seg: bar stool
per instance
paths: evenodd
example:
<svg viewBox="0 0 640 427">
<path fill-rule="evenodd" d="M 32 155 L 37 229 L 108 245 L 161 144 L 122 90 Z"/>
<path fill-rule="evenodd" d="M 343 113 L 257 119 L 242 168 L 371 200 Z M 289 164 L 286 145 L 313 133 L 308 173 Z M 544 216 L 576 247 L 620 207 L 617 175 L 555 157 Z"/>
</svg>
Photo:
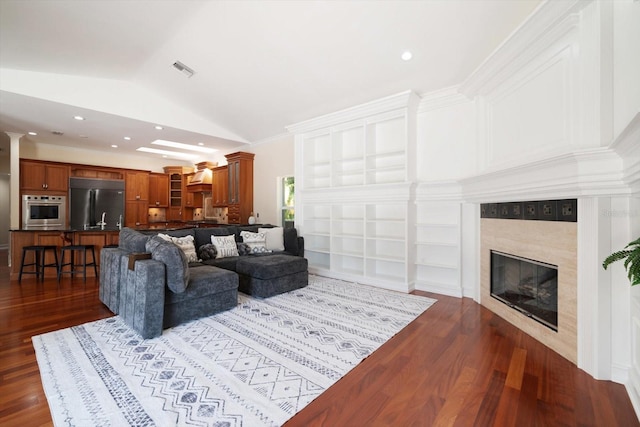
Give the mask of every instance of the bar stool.
<svg viewBox="0 0 640 427">
<path fill-rule="evenodd" d="M 73 277 L 74 274 L 82 273 L 84 281 L 86 281 L 86 271 L 87 267 L 93 266 L 95 276 L 98 277 L 97 267 L 95 254 L 94 245 L 70 245 L 61 247 L 61 253 L 60 262 L 58 270 L 58 281 L 60 281 L 61 276 L 64 274 L 69 274 Z M 75 264 L 75 252 L 82 252 L 82 264 Z M 87 252 L 90 251 L 92 255 L 92 261 L 87 263 Z M 65 262 L 65 253 L 69 253 L 70 258 L 69 262 Z M 69 271 L 64 271 L 64 266 L 70 266 Z"/>
<path fill-rule="evenodd" d="M 57 246 L 53 245 L 32 245 L 28 246 L 24 246 L 22 254 L 20 271 L 19 274 L 19 282 L 21 282 L 22 276 L 24 274 L 36 274 L 36 280 L 40 279 L 40 276 L 44 281 L 45 269 L 47 267 L 53 267 L 57 270 L 59 269 L 59 265 L 57 253 Z M 34 262 L 25 264 L 26 254 L 32 250 L 34 254 Z M 46 264 L 46 251 L 50 251 L 53 253 L 54 261 L 55 262 Z M 31 271 L 24 271 L 24 267 L 28 267 L 33 265 L 34 269 Z"/>
<path fill-rule="evenodd" d="M 39 279 L 40 271 L 40 257 L 43 251 L 43 246 L 31 245 L 33 246 L 23 246 L 22 252 L 21 265 L 19 275 L 19 282 L 21 282 L 22 276 L 24 274 L 35 274 L 37 279 Z M 33 251 L 34 258 L 34 262 L 30 263 L 25 263 L 26 255 L 29 251 Z M 34 269 L 30 271 L 24 271 L 24 267 L 29 267 L 34 265 Z"/>
</svg>

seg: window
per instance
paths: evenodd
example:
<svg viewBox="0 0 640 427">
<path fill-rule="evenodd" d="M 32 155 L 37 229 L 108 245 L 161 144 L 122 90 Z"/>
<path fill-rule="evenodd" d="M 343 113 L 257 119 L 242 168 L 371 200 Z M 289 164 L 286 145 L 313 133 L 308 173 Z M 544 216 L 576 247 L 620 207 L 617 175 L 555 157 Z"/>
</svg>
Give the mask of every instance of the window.
<svg viewBox="0 0 640 427">
<path fill-rule="evenodd" d="M 281 201 L 280 199 L 281 211 L 281 225 L 286 228 L 292 228 L 296 225 L 294 224 L 295 214 L 295 190 L 294 177 L 292 176 L 281 178 L 280 187 Z"/>
</svg>

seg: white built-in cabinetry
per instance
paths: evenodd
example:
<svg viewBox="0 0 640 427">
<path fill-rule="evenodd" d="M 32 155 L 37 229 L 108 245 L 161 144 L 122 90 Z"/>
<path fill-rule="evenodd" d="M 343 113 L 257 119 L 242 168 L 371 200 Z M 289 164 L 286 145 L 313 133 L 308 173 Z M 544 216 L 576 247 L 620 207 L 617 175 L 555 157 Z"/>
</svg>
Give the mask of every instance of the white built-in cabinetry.
<svg viewBox="0 0 640 427">
<path fill-rule="evenodd" d="M 416 216 L 418 219 L 415 225 L 416 238 L 415 242 L 416 254 L 415 258 L 416 270 L 416 288 L 453 296 L 462 296 L 461 277 L 461 204 L 456 202 L 442 202 L 422 201 L 418 200 Z"/>
<path fill-rule="evenodd" d="M 296 205 L 297 227 L 305 239 L 305 255 L 309 261 L 310 271 L 320 274 L 405 291 L 413 290 L 413 232 L 409 232 L 414 216 L 412 189 L 415 178 L 415 112 L 419 98 L 412 91 L 288 127 L 296 136 Z"/>
</svg>

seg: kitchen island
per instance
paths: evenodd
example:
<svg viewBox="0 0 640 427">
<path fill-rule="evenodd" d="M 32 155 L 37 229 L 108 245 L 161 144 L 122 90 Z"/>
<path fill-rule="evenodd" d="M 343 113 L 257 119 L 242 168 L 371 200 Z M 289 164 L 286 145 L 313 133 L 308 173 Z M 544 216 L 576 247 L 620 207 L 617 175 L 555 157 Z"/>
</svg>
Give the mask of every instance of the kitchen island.
<svg viewBox="0 0 640 427">
<path fill-rule="evenodd" d="M 120 230 L 116 227 L 91 227 L 87 229 L 72 229 L 30 230 L 10 230 L 10 280 L 17 280 L 19 275 L 23 247 L 33 245 L 52 245 L 60 247 L 71 244 L 94 245 L 97 265 L 99 266 L 100 258 L 100 252 L 105 246 L 118 244 Z M 197 221 L 176 221 L 150 222 L 147 226 L 135 228 L 139 231 L 151 231 L 158 232 L 174 230 L 185 228 L 226 226 L 215 221 L 205 220 Z M 56 277 L 52 269 L 45 269 L 45 277 Z M 53 263 L 52 254 L 47 253 L 45 263 Z M 94 271 L 88 268 L 87 275 L 92 276 Z M 24 262 L 29 263 L 34 260 L 27 258 Z M 27 257 L 34 256 L 28 253 Z"/>
</svg>

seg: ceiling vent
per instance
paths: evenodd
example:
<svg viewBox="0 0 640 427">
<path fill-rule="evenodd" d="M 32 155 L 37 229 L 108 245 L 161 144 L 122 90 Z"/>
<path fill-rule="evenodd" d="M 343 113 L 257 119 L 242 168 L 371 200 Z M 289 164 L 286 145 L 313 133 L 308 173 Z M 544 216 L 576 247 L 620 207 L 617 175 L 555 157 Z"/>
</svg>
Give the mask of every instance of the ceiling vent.
<svg viewBox="0 0 640 427">
<path fill-rule="evenodd" d="M 175 61 L 172 65 L 175 69 L 181 72 L 187 76 L 189 78 L 193 76 L 194 72 L 191 68 L 188 67 L 184 64 L 179 61 Z"/>
<path fill-rule="evenodd" d="M 52 131 L 51 133 L 54 135 L 60 136 L 64 135 L 64 133 L 60 131 Z"/>
</svg>

